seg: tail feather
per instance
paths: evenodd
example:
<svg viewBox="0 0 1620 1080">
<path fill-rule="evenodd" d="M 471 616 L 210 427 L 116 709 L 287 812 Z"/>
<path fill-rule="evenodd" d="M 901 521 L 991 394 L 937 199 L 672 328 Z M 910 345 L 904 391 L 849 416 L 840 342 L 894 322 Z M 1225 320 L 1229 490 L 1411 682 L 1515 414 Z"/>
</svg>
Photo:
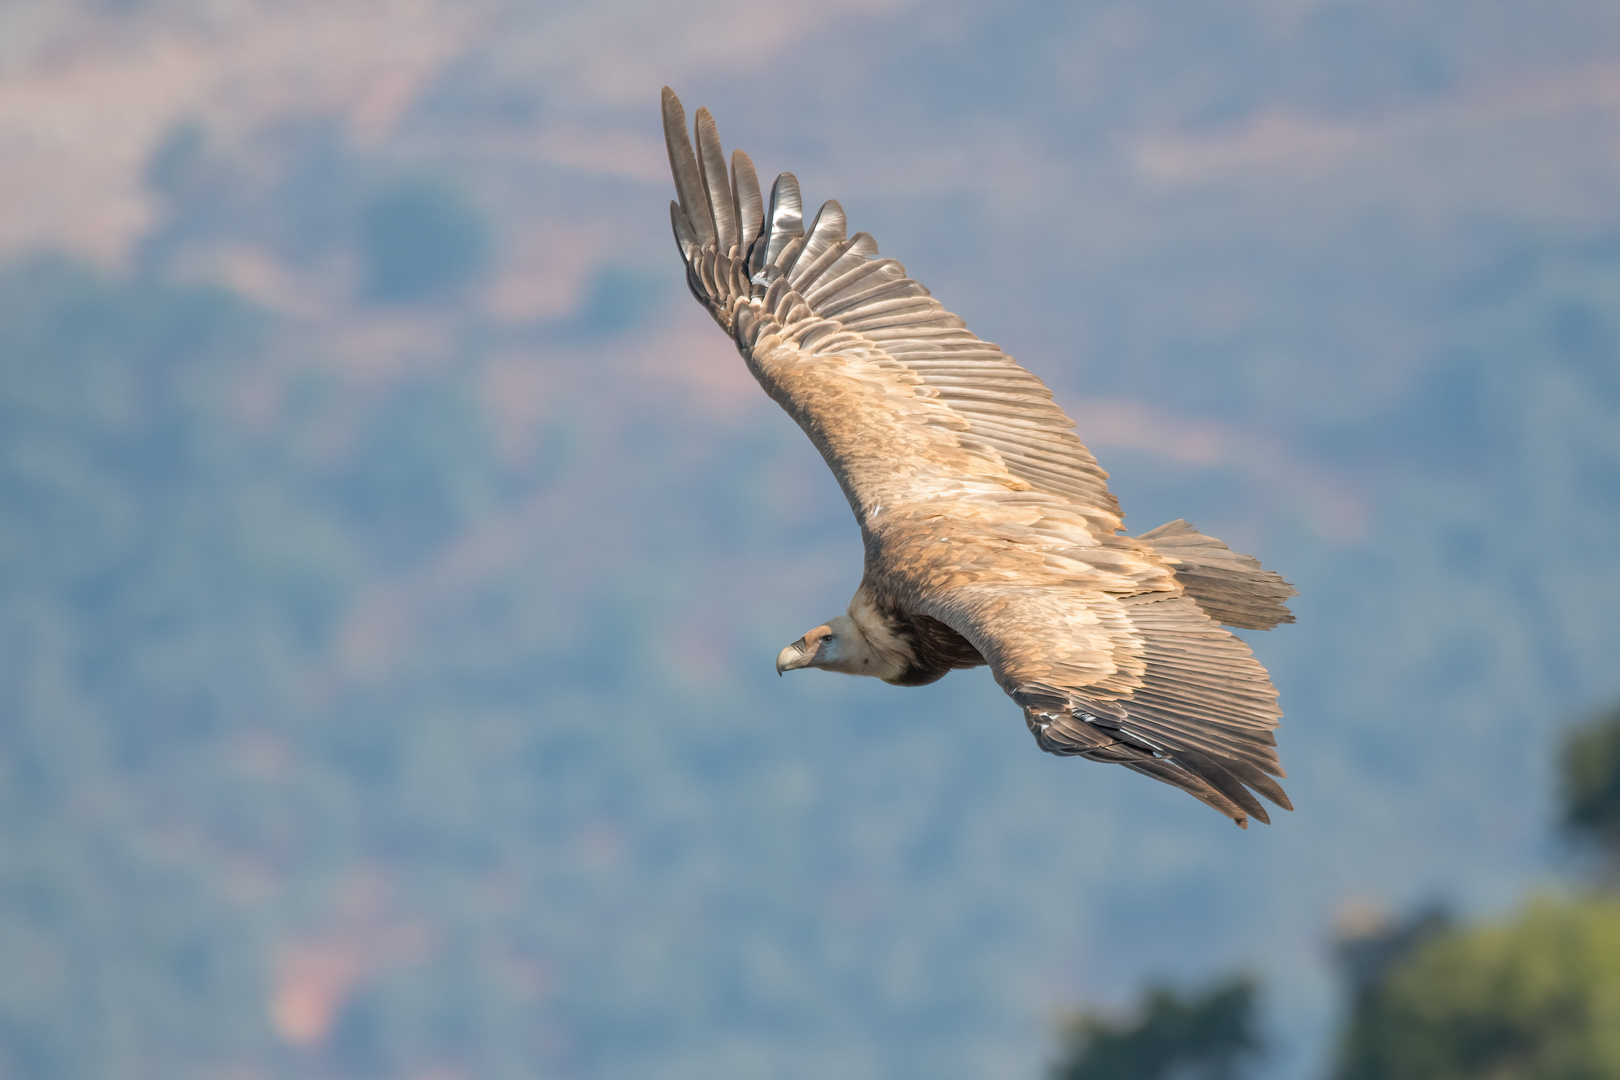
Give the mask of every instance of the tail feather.
<svg viewBox="0 0 1620 1080">
<path fill-rule="evenodd" d="M 1268 630 L 1281 623 L 1294 623 L 1294 617 L 1283 602 L 1298 592 L 1278 574 L 1263 569 L 1256 558 L 1231 551 L 1220 540 L 1201 534 L 1188 521 L 1176 520 L 1136 537 L 1147 543 L 1172 566 L 1177 580 L 1188 594 L 1211 617 L 1228 626 L 1257 630 Z"/>
</svg>

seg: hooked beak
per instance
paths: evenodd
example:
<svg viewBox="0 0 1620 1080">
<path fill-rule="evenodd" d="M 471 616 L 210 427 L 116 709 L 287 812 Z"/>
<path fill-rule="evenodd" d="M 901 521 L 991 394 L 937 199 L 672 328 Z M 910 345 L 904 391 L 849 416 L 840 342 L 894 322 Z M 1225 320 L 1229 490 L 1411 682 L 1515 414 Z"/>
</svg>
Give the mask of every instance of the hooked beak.
<svg viewBox="0 0 1620 1080">
<path fill-rule="evenodd" d="M 776 660 L 776 669 L 780 677 L 785 671 L 806 667 L 814 657 L 816 651 L 808 647 L 806 640 L 802 638 L 780 651 Z"/>
</svg>

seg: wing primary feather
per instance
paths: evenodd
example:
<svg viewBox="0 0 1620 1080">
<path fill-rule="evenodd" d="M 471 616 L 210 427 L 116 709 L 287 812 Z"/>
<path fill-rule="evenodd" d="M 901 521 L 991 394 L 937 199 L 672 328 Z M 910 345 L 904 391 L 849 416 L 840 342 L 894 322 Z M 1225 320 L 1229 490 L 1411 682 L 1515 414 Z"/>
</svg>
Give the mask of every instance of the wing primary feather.
<svg viewBox="0 0 1620 1080">
<path fill-rule="evenodd" d="M 678 98 L 667 85 L 662 93 L 662 112 L 667 151 L 680 207 L 687 219 L 700 246 L 713 241 L 715 236 L 707 205 L 707 197 L 687 130 L 684 110 Z M 700 214 L 694 212 L 700 208 L 704 211 Z"/>
<path fill-rule="evenodd" d="M 720 255 L 729 255 L 737 242 L 738 235 L 734 204 L 728 182 L 725 158 L 722 151 L 716 124 L 708 108 L 699 108 L 695 116 L 699 170 L 705 188 L 709 210 L 715 224 L 717 249 Z"/>
<path fill-rule="evenodd" d="M 738 148 L 731 156 L 731 185 L 734 197 L 736 220 L 740 231 L 738 257 L 749 262 L 748 276 L 752 275 L 758 269 L 751 265 L 752 250 L 761 235 L 764 207 L 756 171 L 750 157 Z"/>
<path fill-rule="evenodd" d="M 783 265 L 796 289 L 808 274 L 818 269 L 817 262 L 828 249 L 844 241 L 846 230 L 847 218 L 840 204 L 835 200 L 829 200 L 823 204 L 806 234 L 804 247 L 797 260 L 791 266 Z"/>
<path fill-rule="evenodd" d="M 678 202 L 671 200 L 670 207 L 672 226 L 679 249 L 690 264 L 698 247 L 698 242 L 686 215 L 682 210 Z"/>
<path fill-rule="evenodd" d="M 779 259 L 790 243 L 803 235 L 803 218 L 801 197 L 797 180 L 793 174 L 784 172 L 778 176 L 773 185 L 769 211 L 769 239 L 760 265 L 781 265 Z"/>
<path fill-rule="evenodd" d="M 788 242 L 774 261 L 774 265 L 781 270 L 791 283 L 791 270 L 803 249 L 806 237 L 800 236 L 792 239 Z"/>
</svg>

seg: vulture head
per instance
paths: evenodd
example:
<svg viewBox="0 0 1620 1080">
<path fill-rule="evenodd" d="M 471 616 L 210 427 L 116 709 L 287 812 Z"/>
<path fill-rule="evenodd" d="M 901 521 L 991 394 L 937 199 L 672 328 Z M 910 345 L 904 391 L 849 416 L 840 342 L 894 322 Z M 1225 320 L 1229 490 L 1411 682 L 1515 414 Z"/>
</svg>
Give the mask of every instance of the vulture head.
<svg viewBox="0 0 1620 1080">
<path fill-rule="evenodd" d="M 812 667 L 854 675 L 874 676 L 887 681 L 898 677 L 909 667 L 911 652 L 905 642 L 878 618 L 869 605 L 861 604 L 858 596 L 850 611 L 812 629 L 777 654 L 776 667 L 779 674 L 789 670 Z"/>
<path fill-rule="evenodd" d="M 776 661 L 776 668 L 779 675 L 786 671 L 809 667 L 823 667 L 834 661 L 834 655 L 844 646 L 830 622 L 809 630 L 796 641 L 781 650 Z"/>
</svg>

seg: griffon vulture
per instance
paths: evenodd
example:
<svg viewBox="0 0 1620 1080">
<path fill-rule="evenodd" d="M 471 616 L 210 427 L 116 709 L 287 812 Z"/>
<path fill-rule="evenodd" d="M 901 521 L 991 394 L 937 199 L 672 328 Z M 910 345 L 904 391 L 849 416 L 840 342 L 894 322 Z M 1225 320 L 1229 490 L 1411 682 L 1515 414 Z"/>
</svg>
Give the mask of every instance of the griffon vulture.
<svg viewBox="0 0 1620 1080">
<path fill-rule="evenodd" d="M 1044 751 L 1115 763 L 1184 789 L 1246 828 L 1249 816 L 1270 821 L 1255 792 L 1288 809 L 1272 732 L 1280 717 L 1276 691 L 1247 646 L 1221 625 L 1263 630 L 1293 619 L 1283 602 L 1296 591 L 1280 577 L 1179 520 L 1131 538 L 1106 477 L 1042 382 L 992 344 L 979 340 L 863 232 L 847 237 L 844 209 L 829 200 L 805 229 L 797 180 L 784 172 L 764 201 L 750 157 L 736 150 L 727 167 L 713 118 L 705 108 L 695 114 L 695 153 L 680 100 L 665 87 L 662 114 L 676 193 L 670 214 L 690 290 L 734 341 L 761 387 L 803 428 L 839 481 L 862 531 L 865 573 L 846 612 L 811 630 L 777 656 L 778 671 L 815 667 L 911 686 L 931 683 L 951 670 L 988 664 Z"/>
</svg>

